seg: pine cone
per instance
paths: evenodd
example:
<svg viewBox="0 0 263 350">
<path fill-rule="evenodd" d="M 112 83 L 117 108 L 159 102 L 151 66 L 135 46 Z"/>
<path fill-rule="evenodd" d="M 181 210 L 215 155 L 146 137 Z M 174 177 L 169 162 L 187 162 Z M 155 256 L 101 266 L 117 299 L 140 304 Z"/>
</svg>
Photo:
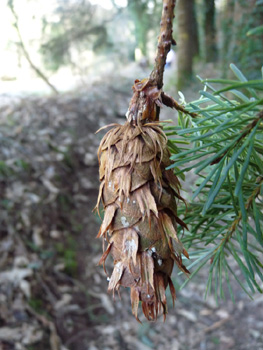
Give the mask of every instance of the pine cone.
<svg viewBox="0 0 263 350">
<path fill-rule="evenodd" d="M 154 88 L 148 85 L 148 81 L 135 81 L 134 96 L 129 107 L 128 121 L 123 125 L 116 124 L 102 139 L 98 153 L 100 165 L 100 187 L 97 208 L 101 200 L 105 210 L 104 218 L 98 235 L 108 241 L 108 245 L 101 258 L 99 263 L 104 265 L 109 252 L 114 258 L 114 268 L 109 283 L 108 290 L 113 292 L 121 286 L 131 288 L 132 311 L 138 321 L 138 305 L 141 300 L 144 314 L 148 320 L 156 320 L 158 313 L 162 311 L 165 319 L 167 307 L 165 291 L 169 283 L 173 302 L 176 297 L 174 287 L 170 277 L 173 269 L 174 261 L 183 272 L 189 273 L 182 263 L 181 254 L 189 256 L 177 236 L 177 224 L 187 227 L 177 216 L 177 200 L 181 198 L 179 190 L 180 184 L 172 170 L 165 170 L 171 164 L 170 153 L 167 147 L 167 139 L 159 123 L 155 121 L 158 107 L 160 103 L 160 93 Z"/>
</svg>

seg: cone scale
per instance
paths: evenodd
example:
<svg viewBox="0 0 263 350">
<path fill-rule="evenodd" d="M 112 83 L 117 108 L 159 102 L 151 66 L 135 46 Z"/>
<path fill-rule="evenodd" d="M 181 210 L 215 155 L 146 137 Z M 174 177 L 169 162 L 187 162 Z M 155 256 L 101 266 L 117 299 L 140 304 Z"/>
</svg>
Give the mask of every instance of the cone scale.
<svg viewBox="0 0 263 350">
<path fill-rule="evenodd" d="M 99 263 L 104 265 L 106 259 L 109 254 L 113 257 L 114 267 L 109 283 L 108 290 L 113 292 L 118 291 L 121 286 L 130 288 L 132 311 L 138 321 L 138 309 L 140 301 L 145 317 L 149 320 L 155 320 L 160 312 L 166 319 L 167 307 L 165 291 L 168 285 L 174 302 L 176 296 L 175 291 L 171 278 L 174 263 L 184 272 L 188 275 L 188 271 L 182 263 L 182 255 L 189 256 L 177 236 L 177 224 L 187 227 L 177 216 L 177 200 L 183 200 L 180 194 L 180 184 L 174 172 L 166 169 L 171 163 L 166 137 L 158 121 L 159 108 L 162 104 L 162 91 L 155 86 L 150 80 L 146 79 L 141 81 L 136 80 L 133 89 L 134 93 L 127 114 L 127 122 L 123 125 L 116 124 L 105 135 L 102 140 L 98 151 L 100 179 L 101 182 L 97 207 L 102 203 L 104 210 L 104 218 L 97 237 L 104 237 L 104 252 Z M 171 98 L 165 95 L 166 101 Z"/>
</svg>

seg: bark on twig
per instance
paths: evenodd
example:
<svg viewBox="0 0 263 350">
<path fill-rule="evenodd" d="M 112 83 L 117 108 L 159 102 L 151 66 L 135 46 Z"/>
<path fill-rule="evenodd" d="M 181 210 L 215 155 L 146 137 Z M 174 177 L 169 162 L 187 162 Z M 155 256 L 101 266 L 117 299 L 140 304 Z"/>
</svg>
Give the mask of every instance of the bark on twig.
<svg viewBox="0 0 263 350">
<path fill-rule="evenodd" d="M 174 16 L 174 9 L 176 0 L 163 0 L 163 7 L 160 25 L 160 30 L 154 68 L 148 79 L 139 80 L 135 80 L 133 87 L 134 94 L 130 102 L 129 108 L 126 114 L 127 120 L 135 124 L 151 121 L 159 121 L 159 116 L 160 108 L 163 104 L 171 108 L 181 111 L 194 117 L 198 114 L 187 111 L 184 107 L 180 105 L 171 97 L 162 92 L 164 70 L 166 62 L 167 55 L 170 50 L 172 44 L 176 44 L 172 36 L 173 29 L 172 28 L 172 24 Z"/>
<path fill-rule="evenodd" d="M 189 115 L 194 118 L 197 117 L 197 113 L 191 112 L 185 109 L 184 106 L 181 105 L 171 97 L 165 93 L 163 92 L 162 91 L 161 96 L 163 104 L 171 108 L 173 108 L 184 113 Z"/>
<path fill-rule="evenodd" d="M 175 4 L 176 0 L 163 0 L 163 7 L 161 20 L 160 25 L 160 34 L 159 34 L 157 50 L 155 61 L 155 65 L 153 70 L 150 75 L 150 81 L 156 82 L 158 89 L 161 89 L 163 85 L 163 78 L 164 68 L 166 63 L 166 59 L 167 55 L 170 50 L 172 44 L 176 44 L 172 36 L 173 28 L 172 30 L 173 24 L 174 12 Z"/>
</svg>

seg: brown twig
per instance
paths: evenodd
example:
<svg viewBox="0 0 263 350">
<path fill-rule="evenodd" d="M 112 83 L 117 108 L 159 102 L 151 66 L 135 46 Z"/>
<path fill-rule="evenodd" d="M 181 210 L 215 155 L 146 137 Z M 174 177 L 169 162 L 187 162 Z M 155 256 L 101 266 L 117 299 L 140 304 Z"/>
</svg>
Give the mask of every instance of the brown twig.
<svg viewBox="0 0 263 350">
<path fill-rule="evenodd" d="M 164 68 L 166 63 L 166 59 L 167 55 L 170 50 L 172 44 L 176 44 L 172 36 L 173 28 L 174 9 L 176 0 L 163 0 L 163 7 L 161 20 L 160 25 L 160 34 L 159 34 L 157 50 L 155 61 L 155 65 L 153 70 L 150 75 L 150 81 L 156 82 L 158 89 L 161 89 L 163 85 L 163 78 Z"/>
<path fill-rule="evenodd" d="M 231 150 L 238 146 L 239 142 L 243 139 L 250 133 L 260 120 L 263 120 L 263 111 L 262 111 L 258 113 L 257 118 L 256 118 L 250 123 L 240 131 L 240 136 L 232 146 L 228 149 L 221 155 L 209 164 L 212 165 L 219 163 L 224 156 Z"/>
<path fill-rule="evenodd" d="M 198 114 L 194 112 L 191 112 L 187 110 L 175 100 L 170 96 L 163 92 L 161 94 L 162 103 L 171 108 L 173 108 L 184 113 L 189 115 L 194 118 L 198 116 Z"/>
<path fill-rule="evenodd" d="M 176 0 L 163 0 L 163 7 L 160 25 L 160 36 L 159 34 L 157 49 L 154 67 L 148 79 L 139 80 L 135 80 L 133 87 L 134 94 L 130 102 L 129 108 L 126 114 L 127 119 L 132 123 L 139 124 L 142 122 L 155 121 L 159 121 L 159 116 L 160 108 L 163 104 L 171 108 L 181 111 L 196 118 L 197 114 L 186 110 L 183 106 L 179 105 L 174 99 L 166 94 L 162 91 L 163 81 L 163 77 L 167 55 L 170 50 L 172 44 L 176 44 L 172 36 L 173 31 L 172 26 L 174 15 L 174 9 Z"/>
<path fill-rule="evenodd" d="M 48 328 L 50 332 L 50 348 L 53 350 L 60 350 L 61 348 L 60 343 L 60 339 L 57 333 L 56 328 L 53 322 L 49 320 L 43 315 L 38 314 L 37 312 L 28 305 L 26 305 L 26 310 L 32 315 L 40 322 L 42 323 L 44 327 Z"/>
<path fill-rule="evenodd" d="M 206 327 L 203 331 L 204 335 L 205 334 L 209 333 L 217 329 L 222 327 L 223 325 L 231 320 L 231 316 L 229 316 L 227 317 L 222 319 L 218 321 L 217 321 L 210 326 Z"/>
<path fill-rule="evenodd" d="M 216 253 L 222 246 L 224 246 L 229 242 L 237 227 L 242 219 L 242 215 L 241 210 L 238 214 L 238 215 L 228 230 L 226 234 L 222 239 L 220 243 L 216 249 L 215 249 L 213 257 Z M 258 185 L 253 191 L 246 203 L 245 206 L 246 211 L 248 211 L 251 207 L 253 203 L 254 200 L 259 196 L 262 183 L 263 183 L 263 177 L 261 176 L 259 176 L 256 180 L 256 184 Z"/>
</svg>

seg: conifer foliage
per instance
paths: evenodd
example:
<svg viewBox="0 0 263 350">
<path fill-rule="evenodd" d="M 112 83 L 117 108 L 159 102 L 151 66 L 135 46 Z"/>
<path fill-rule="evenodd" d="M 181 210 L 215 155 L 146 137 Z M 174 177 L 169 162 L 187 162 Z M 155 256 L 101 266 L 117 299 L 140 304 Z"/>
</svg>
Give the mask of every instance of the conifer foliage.
<svg viewBox="0 0 263 350">
<path fill-rule="evenodd" d="M 179 111 L 178 126 L 169 126 L 165 127 L 172 149 L 172 156 L 173 164 L 168 168 L 176 170 L 177 177 L 182 175 L 188 178 L 196 174 L 192 198 L 188 200 L 188 211 L 178 209 L 188 227 L 184 233 L 183 242 L 186 248 L 190 250 L 191 264 L 186 267 L 191 271 L 190 278 L 183 283 L 182 288 L 205 265 L 209 267 L 207 286 L 207 293 L 214 293 L 216 299 L 219 297 L 224 298 L 227 293 L 234 300 L 232 280 L 236 281 L 245 292 L 250 296 L 256 291 L 262 293 L 263 271 L 262 257 L 263 253 L 263 138 L 262 130 L 263 126 L 263 79 L 249 80 L 236 65 L 230 63 L 230 68 L 235 79 L 231 80 L 219 79 L 200 79 L 204 86 L 199 99 L 190 103 L 185 107 L 199 114 L 194 118 Z"/>
</svg>

